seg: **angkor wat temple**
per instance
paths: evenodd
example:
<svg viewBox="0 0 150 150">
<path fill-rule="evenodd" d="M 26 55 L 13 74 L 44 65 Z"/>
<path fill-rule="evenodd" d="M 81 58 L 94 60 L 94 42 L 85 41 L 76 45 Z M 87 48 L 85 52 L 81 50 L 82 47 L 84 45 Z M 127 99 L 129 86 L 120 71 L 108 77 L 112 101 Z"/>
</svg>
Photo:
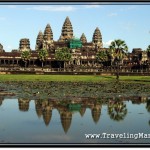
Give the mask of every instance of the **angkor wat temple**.
<svg viewBox="0 0 150 150">
<path fill-rule="evenodd" d="M 72 64 L 75 70 L 79 69 L 78 70 L 82 71 L 84 69 L 90 69 L 94 71 L 101 67 L 101 64 L 96 59 L 96 53 L 99 51 L 105 50 L 108 48 L 103 48 L 102 36 L 100 31 L 98 27 L 97 26 L 95 30 L 93 33 L 92 41 L 88 42 L 85 34 L 83 32 L 80 38 L 76 38 L 74 37 L 73 28 L 70 20 L 67 16 L 62 27 L 61 35 L 57 41 L 53 41 L 53 32 L 51 27 L 48 23 L 44 31 L 45 32 L 39 31 L 39 32 L 37 36 L 35 48 L 35 50 L 31 50 L 30 45 L 30 40 L 27 38 L 20 39 L 19 48 L 10 52 L 5 52 L 2 45 L 0 43 L 0 68 L 4 68 L 3 67 L 11 69 L 16 68 L 20 68 L 24 66 L 24 62 L 22 61 L 21 56 L 22 51 L 27 50 L 31 51 L 31 57 L 29 62 L 28 60 L 27 68 L 32 68 L 36 69 L 41 67 L 41 63 L 39 59 L 38 60 L 38 55 L 37 51 L 44 48 L 48 50 L 49 55 L 47 59 L 44 63 L 44 68 L 50 70 L 48 71 L 53 71 L 57 70 L 60 66 L 58 63 L 59 61 L 55 59 L 55 52 L 58 48 L 67 47 L 69 48 L 72 54 L 72 61 L 67 64 L 66 68 L 70 69 Z M 132 53 L 129 53 L 127 57 L 123 60 L 124 67 L 126 66 L 127 68 L 136 65 L 140 62 L 143 62 L 148 61 L 148 57 L 146 53 L 139 48 L 135 49 L 133 49 Z M 64 68 L 64 63 L 62 60 L 61 62 L 61 68 Z"/>
</svg>

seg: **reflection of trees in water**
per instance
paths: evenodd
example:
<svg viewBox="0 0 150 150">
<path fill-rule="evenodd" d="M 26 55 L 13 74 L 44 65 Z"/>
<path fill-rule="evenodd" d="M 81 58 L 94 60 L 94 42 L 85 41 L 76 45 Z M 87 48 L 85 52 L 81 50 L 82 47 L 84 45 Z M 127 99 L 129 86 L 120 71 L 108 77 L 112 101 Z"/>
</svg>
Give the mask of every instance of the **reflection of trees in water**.
<svg viewBox="0 0 150 150">
<path fill-rule="evenodd" d="M 30 100 L 28 99 L 19 98 L 18 100 L 19 108 L 20 111 L 28 111 L 29 109 L 29 104 Z"/>
<path fill-rule="evenodd" d="M 114 121 L 119 121 L 124 120 L 125 116 L 126 116 L 127 112 L 126 104 L 123 103 L 125 102 L 119 101 L 114 102 L 116 101 L 110 101 L 108 104 L 108 113 L 111 119 L 116 120 Z"/>
<path fill-rule="evenodd" d="M 0 107 L 2 105 L 4 98 L 5 97 L 0 97 Z"/>
<path fill-rule="evenodd" d="M 147 100 L 146 107 L 147 111 L 150 112 L 150 100 Z"/>
<path fill-rule="evenodd" d="M 146 107 L 147 110 L 150 114 L 150 100 L 147 100 Z M 150 127 L 150 119 L 148 123 L 149 125 Z"/>
</svg>

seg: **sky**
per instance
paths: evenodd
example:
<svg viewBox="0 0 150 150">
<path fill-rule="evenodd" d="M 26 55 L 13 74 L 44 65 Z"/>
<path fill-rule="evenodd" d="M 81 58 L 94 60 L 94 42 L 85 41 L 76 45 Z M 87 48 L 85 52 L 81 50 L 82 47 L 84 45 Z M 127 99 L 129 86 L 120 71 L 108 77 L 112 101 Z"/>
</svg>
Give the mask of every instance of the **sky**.
<svg viewBox="0 0 150 150">
<path fill-rule="evenodd" d="M 100 30 L 102 35 L 103 47 L 108 47 L 111 42 L 116 39 L 121 39 L 125 41 L 130 51 L 134 48 L 141 48 L 145 51 L 149 44 L 150 46 L 150 5 L 138 5 L 134 4 L 127 5 L 123 4 L 117 5 L 113 3 L 105 5 L 106 4 L 92 3 L 88 4 L 84 3 L 84 5 L 79 5 L 79 3 L 71 4 L 62 3 L 61 5 L 52 5 L 52 3 L 40 4 L 36 5 L 37 4 L 13 5 L 15 4 L 0 5 L 0 42 L 3 46 L 5 51 L 8 52 L 14 49 L 19 49 L 19 42 L 21 38 L 30 38 L 30 46 L 33 51 L 35 49 L 36 39 L 40 29 L 43 33 L 48 22 L 52 28 L 54 41 L 58 40 L 61 34 L 62 27 L 66 17 L 68 16 L 72 24 L 75 37 L 80 38 L 81 34 L 84 33 L 86 37 L 88 42 L 91 42 L 94 31 L 97 26 Z"/>
</svg>

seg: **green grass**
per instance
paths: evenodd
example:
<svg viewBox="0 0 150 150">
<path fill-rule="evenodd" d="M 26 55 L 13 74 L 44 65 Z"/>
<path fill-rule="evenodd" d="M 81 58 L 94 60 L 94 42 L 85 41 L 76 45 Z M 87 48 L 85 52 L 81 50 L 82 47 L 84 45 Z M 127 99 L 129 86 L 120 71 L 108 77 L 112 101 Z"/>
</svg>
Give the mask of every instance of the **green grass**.
<svg viewBox="0 0 150 150">
<path fill-rule="evenodd" d="M 116 77 L 114 76 L 107 76 L 91 75 L 0 75 L 0 81 L 63 81 L 80 82 L 80 81 L 87 82 L 92 82 L 109 81 L 115 81 L 116 79 Z M 120 76 L 120 81 L 127 81 L 144 82 L 149 82 L 150 80 L 150 76 Z"/>
</svg>

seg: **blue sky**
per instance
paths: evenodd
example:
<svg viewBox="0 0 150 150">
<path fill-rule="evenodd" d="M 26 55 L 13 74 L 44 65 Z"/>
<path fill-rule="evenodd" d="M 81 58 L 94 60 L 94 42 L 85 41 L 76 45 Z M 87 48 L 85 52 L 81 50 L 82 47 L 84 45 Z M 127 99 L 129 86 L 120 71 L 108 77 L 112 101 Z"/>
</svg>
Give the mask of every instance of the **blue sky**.
<svg viewBox="0 0 150 150">
<path fill-rule="evenodd" d="M 85 32 L 88 42 L 92 41 L 93 33 L 97 26 L 101 31 L 104 47 L 108 47 L 111 41 L 119 38 L 125 41 L 128 46 L 130 52 L 134 48 L 142 48 L 144 51 L 150 43 L 150 5 L 103 5 L 92 3 L 89 5 L 65 5 L 65 2 L 60 5 L 14 5 L 0 5 L 0 42 L 4 47 L 5 51 L 10 51 L 13 49 L 19 49 L 19 40 L 22 38 L 30 38 L 31 49 L 35 49 L 36 38 L 39 31 L 44 31 L 45 27 L 49 23 L 52 29 L 55 41 L 58 40 L 61 34 L 62 26 L 66 17 L 69 16 L 71 22 L 73 27 L 74 35 L 80 39 L 81 34 Z"/>
</svg>

